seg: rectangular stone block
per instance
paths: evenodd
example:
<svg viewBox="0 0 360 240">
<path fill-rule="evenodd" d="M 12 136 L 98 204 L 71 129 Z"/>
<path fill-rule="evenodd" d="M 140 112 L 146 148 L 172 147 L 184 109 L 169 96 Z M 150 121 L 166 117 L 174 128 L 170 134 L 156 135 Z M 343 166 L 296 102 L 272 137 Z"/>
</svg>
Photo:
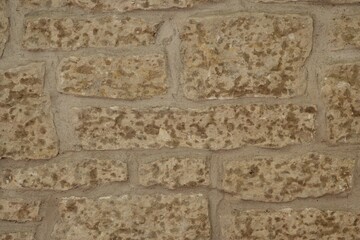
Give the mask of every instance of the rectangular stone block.
<svg viewBox="0 0 360 240">
<path fill-rule="evenodd" d="M 234 210 L 231 214 L 221 217 L 222 229 L 222 235 L 224 240 L 243 239 L 280 239 L 284 240 L 305 239 L 317 239 L 321 240 L 336 239 L 360 239 L 360 230 L 359 226 L 360 218 L 360 214 L 351 212 L 333 211 L 330 210 L 326 211 L 312 208 L 308 208 L 301 210 L 287 209 L 278 210 L 250 210 L 246 211 Z"/>
<path fill-rule="evenodd" d="M 68 190 L 80 187 L 86 187 L 99 185 L 112 182 L 119 182 L 126 181 L 128 177 L 126 163 L 117 160 L 95 159 L 76 160 L 72 159 L 54 163 L 47 163 L 33 167 L 10 168 L 1 170 L 0 173 L 0 189 L 23 189 L 46 190 Z"/>
<path fill-rule="evenodd" d="M 68 6 L 86 10 L 99 11 L 103 11 L 107 12 L 109 11 L 126 12 L 136 10 L 149 10 L 158 9 L 181 8 L 189 8 L 196 4 L 200 2 L 207 2 L 210 0 L 180 0 L 176 1 L 172 0 L 135 0 L 137 1 L 127 0 L 118 1 L 110 0 L 80 0 L 82 1 L 74 0 L 21 0 L 20 2 L 23 7 L 37 8 L 42 7 L 63 7 Z"/>
<path fill-rule="evenodd" d="M 5 46 L 6 42 L 7 43 L 9 35 L 9 21 L 7 11 L 7 0 L 0 0 L 0 56 L 2 56 Z"/>
<path fill-rule="evenodd" d="M 0 158 L 9 158 L 17 160 L 32 159 L 47 159 L 56 156 L 58 152 L 58 142 L 50 106 L 50 99 L 48 95 L 43 93 L 43 88 L 45 67 L 43 63 L 32 63 L 27 65 L 2 71 L 0 71 Z"/>
<path fill-rule="evenodd" d="M 209 167 L 209 163 L 206 159 L 202 158 L 176 158 L 172 157 L 172 158 L 158 160 L 148 163 L 140 164 L 139 169 L 139 178 L 140 184 L 145 186 L 162 185 L 170 189 L 174 189 L 178 187 L 184 187 L 207 186 L 210 184 Z"/>
<path fill-rule="evenodd" d="M 58 69 L 58 91 L 65 93 L 83 96 L 90 96 L 125 99 L 143 99 L 165 94 L 167 90 L 166 75 L 166 61 L 164 55 L 158 54 L 153 55 L 112 57 L 101 55 L 96 55 L 84 57 L 70 57 L 62 60 Z"/>
<path fill-rule="evenodd" d="M 12 200 L 0 199 L 0 220 L 10 221 L 21 222 L 37 221 L 41 220 L 40 216 L 39 215 L 40 201 L 25 201 L 21 199 Z"/>
<path fill-rule="evenodd" d="M 19 232 L 17 233 L 6 233 L 0 234 L 0 240 L 34 240 L 34 233 L 23 232 Z"/>
<path fill-rule="evenodd" d="M 213 150 L 238 148 L 245 145 L 250 145 L 266 147 L 281 147 L 291 144 L 312 142 L 315 131 L 314 121 L 316 108 L 312 106 L 284 105 L 254 105 L 227 105 L 198 109 L 157 108 L 147 109 L 134 109 L 118 107 L 101 108 L 97 107 L 75 108 L 76 118 L 74 123 L 75 132 L 79 139 L 82 147 L 89 150 L 145 148 L 162 148 L 187 147 L 199 149 L 209 149 Z"/>
<path fill-rule="evenodd" d="M 63 199 L 60 204 L 59 208 L 61 219 L 56 223 L 52 236 L 52 240 L 94 239 L 100 240 L 113 239 L 130 239 L 135 240 L 146 239 L 150 240 L 167 239 L 187 240 L 210 239 L 210 229 L 208 215 L 208 203 L 206 198 L 201 195 L 187 195 L 177 194 L 175 195 L 139 195 L 131 196 L 127 195 L 119 197 L 105 197 L 94 200 L 85 198 L 72 197 Z"/>
<path fill-rule="evenodd" d="M 103 17 L 98 17 L 88 16 L 83 18 L 77 17 L 66 17 L 62 18 L 44 17 L 30 17 L 25 20 L 25 32 L 23 38 L 23 47 L 28 50 L 63 50 L 68 51 L 83 48 L 118 48 L 128 46 L 144 46 L 154 44 L 158 30 L 162 22 L 151 21 L 139 18 L 109 16 Z"/>
<path fill-rule="evenodd" d="M 360 48 L 360 15 L 355 15 L 353 16 L 344 16 L 333 19 L 329 31 L 331 41 L 331 45 L 334 50 L 339 50 L 349 48 Z"/>
<path fill-rule="evenodd" d="M 320 154 L 315 153 L 304 156 L 290 158 L 288 157 L 274 157 L 276 158 L 267 157 L 251 159 L 243 159 L 240 161 L 232 161 L 224 163 L 224 170 L 222 180 L 222 189 L 226 192 L 233 194 L 242 199 L 269 202 L 281 202 L 293 200 L 297 198 L 318 197 L 328 194 L 337 194 L 351 190 L 353 183 L 353 174 L 355 166 L 355 160 L 346 158 L 342 159 L 327 156 Z"/>
<path fill-rule="evenodd" d="M 192 99 L 228 99 L 246 96 L 256 96 L 287 97 L 296 96 L 304 93 L 307 84 L 306 75 L 304 68 L 305 62 L 309 55 L 312 48 L 312 42 L 313 22 L 311 17 L 291 14 L 280 15 L 259 13 L 241 13 L 233 15 L 192 18 L 187 21 L 181 32 L 182 45 L 181 49 L 184 68 L 183 78 L 185 97 Z"/>
<path fill-rule="evenodd" d="M 340 64 L 333 65 L 326 70 L 324 78 L 321 81 L 321 92 L 326 104 L 327 132 L 328 138 L 331 144 L 340 143 L 360 143 L 360 66 L 360 62 L 354 63 Z"/>
</svg>

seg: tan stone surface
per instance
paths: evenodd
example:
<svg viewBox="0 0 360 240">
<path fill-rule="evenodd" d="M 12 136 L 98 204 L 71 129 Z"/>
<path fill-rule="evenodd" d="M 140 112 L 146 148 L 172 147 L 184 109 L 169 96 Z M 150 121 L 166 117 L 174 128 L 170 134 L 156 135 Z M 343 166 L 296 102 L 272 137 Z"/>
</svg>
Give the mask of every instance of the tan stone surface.
<svg viewBox="0 0 360 240">
<path fill-rule="evenodd" d="M 40 220 L 39 214 L 40 202 L 38 201 L 26 201 L 18 199 L 14 200 L 12 200 L 0 199 L 0 220 L 11 221 L 21 222 L 38 221 Z"/>
<path fill-rule="evenodd" d="M 331 143 L 335 143 L 339 142 L 346 143 L 360 143 L 360 62 L 356 63 L 342 64 L 333 65 L 325 72 L 325 76 L 322 80 L 321 91 L 326 104 L 327 130 L 328 137 Z"/>
<path fill-rule="evenodd" d="M 96 107 L 76 108 L 75 131 L 83 148 L 90 150 L 134 148 L 190 147 L 200 149 L 210 149 L 214 150 L 238 148 L 245 145 L 252 145 L 266 147 L 281 147 L 292 144 L 311 142 L 315 131 L 314 121 L 316 109 L 312 106 L 304 107 L 293 105 L 257 105 L 228 105 L 198 109 L 157 108 L 140 110 L 118 107 L 102 108 Z"/>
<path fill-rule="evenodd" d="M 8 40 L 9 34 L 9 21 L 6 6 L 7 8 L 7 0 L 0 0 L 0 57 L 3 53 L 3 51 Z"/>
<path fill-rule="evenodd" d="M 0 158 L 11 158 L 16 160 L 29 159 L 46 159 L 56 156 L 58 152 L 58 143 L 53 121 L 52 113 L 50 107 L 50 100 L 48 95 L 43 93 L 43 87 L 45 67 L 43 63 L 32 63 L 27 65 L 2 71 L 0 71 Z"/>
<path fill-rule="evenodd" d="M 124 99 L 142 99 L 165 94 L 167 90 L 166 75 L 166 61 L 164 56 L 159 54 L 152 55 L 111 57 L 102 55 L 95 55 L 84 57 L 75 57 L 66 58 L 62 60 L 58 69 L 59 73 L 58 78 L 58 89 L 60 92 L 84 96 L 93 96 Z"/>
<path fill-rule="evenodd" d="M 154 44 L 158 29 L 162 23 L 137 18 L 109 16 L 103 17 L 94 17 L 90 16 L 89 18 L 71 17 L 58 18 L 44 17 L 39 17 L 27 18 L 25 21 L 25 32 L 23 38 L 23 47 L 29 50 L 73 50 L 81 48 L 103 48 L 110 47 L 117 48 L 127 46 L 142 46 Z"/>
<path fill-rule="evenodd" d="M 336 211 L 324 211 L 312 208 L 307 208 L 302 210 L 285 209 L 274 211 L 251 210 L 247 211 L 234 210 L 230 215 L 223 216 L 221 219 L 223 240 L 227 240 L 242 239 L 246 240 L 255 239 L 283 239 L 281 240 L 308 239 L 326 240 L 333 239 L 360 239 L 360 230 L 359 226 L 360 218 L 360 214 L 356 213 Z"/>
<path fill-rule="evenodd" d="M 199 2 L 206 2 L 210 0 L 145 0 L 123 0 L 119 1 L 109 0 L 80 0 L 82 1 L 76 0 L 21 0 L 21 5 L 28 7 L 46 7 L 44 6 L 60 7 L 69 6 L 87 10 L 100 11 L 113 11 L 124 12 L 136 10 L 147 10 L 158 9 L 181 8 L 189 8 L 198 3 Z"/>
<path fill-rule="evenodd" d="M 315 153 L 304 156 L 288 158 L 279 157 L 275 158 L 267 157 L 255 159 L 243 159 L 240 161 L 231 161 L 224 164 L 224 175 L 222 181 L 222 187 L 224 191 L 234 194 L 243 199 L 270 202 L 281 202 L 293 200 L 297 198 L 318 197 L 327 194 L 335 194 L 348 191 L 352 188 L 353 182 L 353 174 L 355 167 L 355 161 L 352 159 L 339 159 Z"/>
<path fill-rule="evenodd" d="M 161 185 L 171 189 L 174 189 L 178 187 L 184 187 L 207 186 L 210 184 L 209 167 L 209 163 L 206 159 L 194 158 L 177 158 L 173 157 L 171 158 L 158 160 L 148 163 L 140 164 L 139 169 L 139 178 L 140 184 L 145 185 L 143 186 Z"/>
<path fill-rule="evenodd" d="M 347 48 L 360 48 L 360 15 L 355 15 L 353 16 L 345 16 L 334 18 L 331 24 L 330 31 L 331 44 L 334 49 L 339 50 Z"/>
<path fill-rule="evenodd" d="M 54 163 L 47 163 L 34 167 L 8 168 L 0 171 L 0 188 L 5 189 L 27 189 L 50 190 L 67 190 L 85 186 L 94 186 L 112 182 L 119 182 L 127 180 L 127 167 L 125 162 L 115 160 L 99 159 L 82 160 L 72 159 Z"/>
<path fill-rule="evenodd" d="M 278 15 L 258 13 L 240 13 L 228 16 L 216 16 L 190 19 L 184 27 L 181 34 L 182 46 L 182 59 L 184 66 L 183 82 L 186 97 L 194 99 L 236 98 L 244 96 L 259 96 L 288 97 L 303 94 L 306 86 L 306 77 L 303 67 L 312 47 L 312 20 L 309 16 L 291 15 Z"/>
<path fill-rule="evenodd" d="M 23 232 L 19 232 L 17 233 L 8 233 L 0 234 L 0 240 L 32 240 L 34 239 L 34 235 L 33 233 Z"/>
<path fill-rule="evenodd" d="M 61 218 L 56 224 L 52 236 L 52 240 L 95 239 L 99 240 L 112 239 L 130 239 L 134 240 L 147 239 L 166 240 L 170 239 L 183 240 L 210 239 L 210 229 L 208 217 L 208 203 L 206 198 L 201 195 L 187 195 L 177 194 L 175 195 L 141 195 L 114 197 L 105 197 L 95 200 L 74 197 L 66 198 L 61 201 L 59 209 Z"/>
<path fill-rule="evenodd" d="M 360 0 L 254 0 L 252 1 L 261 2 L 269 3 L 274 2 L 280 3 L 291 2 L 308 2 L 322 4 L 344 4 L 355 3 L 359 3 L 360 1 Z"/>
</svg>

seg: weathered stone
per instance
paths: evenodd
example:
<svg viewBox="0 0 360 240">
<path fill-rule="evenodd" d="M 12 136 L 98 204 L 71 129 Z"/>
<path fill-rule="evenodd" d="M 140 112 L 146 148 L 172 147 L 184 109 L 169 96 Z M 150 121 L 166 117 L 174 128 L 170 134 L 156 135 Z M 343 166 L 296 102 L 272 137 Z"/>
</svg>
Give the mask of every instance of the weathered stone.
<svg viewBox="0 0 360 240">
<path fill-rule="evenodd" d="M 67 190 L 84 186 L 93 186 L 113 182 L 127 181 L 127 168 L 125 162 L 113 160 L 86 160 L 78 161 L 71 159 L 73 160 L 64 160 L 58 163 L 47 163 L 34 167 L 26 167 L 11 169 L 5 169 L 0 172 L 0 188 L 5 189 L 21 189 L 23 188 L 45 190 Z"/>
<path fill-rule="evenodd" d="M 154 44 L 157 32 L 161 24 L 160 22 L 155 22 L 138 18 L 133 18 L 129 17 L 123 18 L 112 16 L 110 17 L 101 17 L 79 18 L 75 17 L 55 18 L 46 17 L 28 18 L 25 23 L 25 31 L 23 39 L 23 47 L 29 50 L 73 50 L 81 48 L 112 47 L 117 48 L 125 46 L 136 46 Z"/>
<path fill-rule="evenodd" d="M 58 91 L 66 93 L 84 96 L 94 96 L 125 99 L 141 99 L 148 98 L 166 93 L 167 88 L 166 79 L 166 64 L 164 55 L 154 54 L 150 55 L 123 57 L 107 57 L 102 55 L 98 55 L 85 57 L 72 57 L 63 59 L 59 67 L 60 72 L 58 82 Z"/>
<path fill-rule="evenodd" d="M 7 14 L 6 6 L 7 0 L 0 0 L 0 57 L 3 53 L 3 51 L 5 47 L 6 42 L 8 41 L 9 31 L 9 22 Z"/>
<path fill-rule="evenodd" d="M 280 239 L 284 240 L 305 239 L 317 239 L 321 240 L 338 239 L 360 239 L 360 229 L 359 225 L 360 219 L 360 214 L 350 212 L 332 211 L 324 211 L 312 208 L 309 208 L 301 210 L 285 209 L 275 211 L 271 210 L 264 211 L 258 210 L 251 210 L 247 211 L 233 210 L 232 213 L 221 218 L 223 240 L 244 239 Z"/>
<path fill-rule="evenodd" d="M 360 48 L 360 15 L 356 15 L 354 16 L 344 16 L 337 18 L 335 18 L 331 24 L 331 42 L 333 49 L 338 50 L 348 48 Z"/>
<path fill-rule="evenodd" d="M 329 139 L 331 143 L 343 142 L 344 143 L 360 143 L 360 63 L 353 63 L 349 64 L 339 64 L 331 66 L 326 72 L 324 79 L 322 81 L 322 87 L 321 91 L 326 103 L 327 131 Z"/>
<path fill-rule="evenodd" d="M 309 16 L 291 15 L 278 15 L 258 13 L 241 13 L 236 15 L 195 18 L 190 19 L 181 32 L 182 48 L 182 55 L 184 66 L 183 78 L 185 95 L 191 99 L 237 98 L 244 96 L 258 96 L 289 97 L 304 93 L 306 85 L 306 75 L 303 67 L 312 47 L 312 35 L 313 29 L 312 20 Z"/>
<path fill-rule="evenodd" d="M 22 232 L 19 232 L 15 233 L 8 233 L 0 234 L 0 240 L 33 240 L 34 238 L 34 233 Z"/>
<path fill-rule="evenodd" d="M 27 65 L 0 72 L 0 158 L 8 157 L 16 160 L 25 159 L 46 159 L 56 156 L 58 152 L 58 145 L 56 133 L 50 108 L 50 101 L 49 96 L 43 93 L 44 72 L 45 70 L 44 64 L 40 63 L 33 63 Z"/>
<path fill-rule="evenodd" d="M 286 145 L 312 141 L 315 133 L 314 121 L 316 108 L 312 106 L 305 107 L 294 105 L 229 105 L 197 109 L 158 108 L 137 110 L 128 108 L 116 107 L 103 108 L 97 107 L 76 108 L 75 130 L 82 147 L 89 150 L 136 148 L 186 147 L 217 150 L 238 148 L 244 145 L 251 145 L 267 147 L 282 147 Z"/>
<path fill-rule="evenodd" d="M 308 2 L 322 4 L 344 4 L 355 3 L 359 3 L 360 1 L 360 0 L 253 0 L 251 1 L 262 2 L 266 2 L 264 3 L 273 2 L 283 3 L 286 2 Z"/>
<path fill-rule="evenodd" d="M 140 164 L 139 169 L 139 175 L 140 183 L 145 186 L 159 185 L 163 185 L 168 188 L 173 189 L 179 187 L 209 186 L 210 181 L 209 172 L 209 164 L 206 159 L 194 158 L 176 158 L 172 158 L 159 160 L 149 163 Z"/>
<path fill-rule="evenodd" d="M 286 158 L 270 158 L 270 157 L 255 159 L 246 159 L 239 161 L 232 161 L 224 164 L 224 175 L 222 181 L 222 187 L 224 191 L 235 194 L 243 199 L 270 202 L 275 202 L 290 201 L 297 198 L 318 197 L 327 194 L 335 194 L 348 191 L 352 188 L 353 173 L 355 166 L 355 161 L 351 159 L 338 159 L 318 154 L 311 154 L 302 157 Z"/>
<path fill-rule="evenodd" d="M 86 239 L 95 239 L 99 240 L 112 239 L 130 239 L 134 240 L 147 239 L 154 239 L 158 240 L 173 239 L 181 240 L 210 239 L 210 229 L 208 217 L 208 203 L 206 198 L 201 195 L 187 195 L 178 194 L 174 195 L 142 195 L 114 197 L 105 197 L 94 200 L 83 198 L 72 197 L 63 199 L 59 205 L 61 219 L 56 224 L 51 238 L 55 240 Z"/>
<path fill-rule="evenodd" d="M 137 1 L 129 0 L 116 1 L 112 0 L 96 0 L 98 1 L 90 0 L 31 0 L 21 0 L 21 5 L 27 7 L 48 7 L 46 6 L 55 7 L 63 7 L 67 6 L 74 7 L 87 10 L 98 11 L 113 11 L 124 12 L 136 10 L 147 10 L 158 9 L 181 8 L 189 8 L 196 4 L 200 2 L 207 2 L 210 0 L 180 0 L 176 1 L 172 0 L 135 0 Z"/>
<path fill-rule="evenodd" d="M 38 201 L 26 201 L 17 199 L 15 200 L 10 200 L 0 199 L 0 220 L 21 222 L 36 221 L 40 220 L 39 214 L 40 202 Z"/>
</svg>

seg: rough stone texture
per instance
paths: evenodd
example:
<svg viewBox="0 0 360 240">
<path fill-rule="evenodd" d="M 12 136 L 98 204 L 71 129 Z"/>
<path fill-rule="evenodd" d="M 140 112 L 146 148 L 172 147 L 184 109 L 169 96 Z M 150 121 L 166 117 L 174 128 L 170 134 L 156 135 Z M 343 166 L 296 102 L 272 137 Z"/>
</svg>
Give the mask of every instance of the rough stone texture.
<svg viewBox="0 0 360 240">
<path fill-rule="evenodd" d="M 32 240 L 34 239 L 34 235 L 33 233 L 23 232 L 19 232 L 17 233 L 10 233 L 0 234 L 0 240 Z"/>
<path fill-rule="evenodd" d="M 83 148 L 90 150 L 134 148 L 188 147 L 200 149 L 231 149 L 240 147 L 244 145 L 251 145 L 267 147 L 282 147 L 287 145 L 312 141 L 315 130 L 314 121 L 316 109 L 312 106 L 305 107 L 294 105 L 254 105 L 227 105 L 202 109 L 189 109 L 185 110 L 173 108 L 168 109 L 162 108 L 145 109 L 139 110 L 118 107 L 102 108 L 96 107 L 76 108 L 77 117 L 75 121 L 75 131 Z"/>
<path fill-rule="evenodd" d="M 229 16 L 218 16 L 190 19 L 185 26 L 181 34 L 184 69 L 183 77 L 185 96 L 192 99 L 236 98 L 244 96 L 262 96 L 287 97 L 301 94 L 305 91 L 306 83 L 306 78 L 303 67 L 312 47 L 312 20 L 309 16 L 291 15 L 277 15 L 258 13 L 243 13 Z"/>
<path fill-rule="evenodd" d="M 73 50 L 81 48 L 112 47 L 117 48 L 127 46 L 143 46 L 155 43 L 156 34 L 161 23 L 137 18 L 125 17 L 107 16 L 105 17 L 97 17 L 81 18 L 71 17 L 57 18 L 43 17 L 27 18 L 25 22 L 25 32 L 23 38 L 23 47 L 29 50 Z"/>
<path fill-rule="evenodd" d="M 0 220 L 10 221 L 23 222 L 36 221 L 40 220 L 39 213 L 40 203 L 39 201 L 35 201 L 29 202 L 31 201 L 17 200 L 12 200 L 0 199 Z"/>
<path fill-rule="evenodd" d="M 21 5 L 27 7 L 46 7 L 44 6 L 61 7 L 67 6 L 76 7 L 82 9 L 97 11 L 113 11 L 124 12 L 136 10 L 147 10 L 158 9 L 181 8 L 188 8 L 199 2 L 207 2 L 210 0 L 135 0 L 137 1 L 129 0 L 116 1 L 112 0 L 96 0 L 98 1 L 90 0 L 32 0 L 21 0 Z"/>
<path fill-rule="evenodd" d="M 360 0 L 254 0 L 252 1 L 259 2 L 263 2 L 267 3 L 276 2 L 280 3 L 289 2 L 308 2 L 322 4 L 344 4 L 355 3 L 359 3 L 360 1 Z"/>
<path fill-rule="evenodd" d="M 166 93 L 167 88 L 166 77 L 166 65 L 165 56 L 158 54 L 153 55 L 112 57 L 100 55 L 89 56 L 85 57 L 72 57 L 63 59 L 59 67 L 58 91 L 66 93 L 84 96 L 94 96 L 125 99 L 139 99 L 148 98 Z"/>
<path fill-rule="evenodd" d="M 354 16 L 344 16 L 333 19 L 330 30 L 331 32 L 331 43 L 333 48 L 337 50 L 348 48 L 360 48 L 360 15 L 356 15 Z"/>
<path fill-rule="evenodd" d="M 224 191 L 238 195 L 241 199 L 274 202 L 290 201 L 297 198 L 318 197 L 327 194 L 335 194 L 348 191 L 352 188 L 353 176 L 355 165 L 355 161 L 351 159 L 338 159 L 318 154 L 311 154 L 302 157 L 286 158 L 270 158 L 270 157 L 255 159 L 246 159 L 239 161 L 232 161 L 224 164 L 224 174 L 222 183 L 222 187 Z"/>
<path fill-rule="evenodd" d="M 0 172 L 0 188 L 5 189 L 27 189 L 50 190 L 68 190 L 83 186 L 93 186 L 113 182 L 127 181 L 127 164 L 121 161 L 101 159 L 103 160 L 80 160 L 80 161 L 71 159 L 55 163 L 47 163 L 34 167 L 11 168 L 5 169 Z"/>
<path fill-rule="evenodd" d="M 360 214 L 348 212 L 334 211 L 324 211 L 312 208 L 307 208 L 302 210 L 284 209 L 276 211 L 270 211 L 252 210 L 246 211 L 234 210 L 231 215 L 225 216 L 221 219 L 223 240 L 248 239 L 280 239 L 284 240 L 305 239 L 317 239 L 321 240 L 338 239 L 360 239 L 360 229 L 359 225 L 360 219 Z"/>
<path fill-rule="evenodd" d="M 59 209 L 61 218 L 56 224 L 52 235 L 52 239 L 57 240 L 90 239 L 104 240 L 107 239 L 151 239 L 162 240 L 173 239 L 182 240 L 209 239 L 210 235 L 210 229 L 208 217 L 208 200 L 201 195 L 185 195 L 177 194 L 175 195 L 142 195 L 115 197 L 105 197 L 95 200 L 74 197 L 66 198 L 61 201 Z"/>
<path fill-rule="evenodd" d="M 209 186 L 210 182 L 209 169 L 209 164 L 206 159 L 188 158 L 173 158 L 159 160 L 149 163 L 140 164 L 139 169 L 139 176 L 140 184 L 146 186 L 159 185 L 163 185 L 168 188 L 173 189 L 179 187 Z"/>
<path fill-rule="evenodd" d="M 58 152 L 58 144 L 51 111 L 50 106 L 50 100 L 48 95 L 43 93 L 44 72 L 45 68 L 43 63 L 34 63 L 3 71 L 0 71 L 0 158 L 11 158 L 16 160 L 29 159 L 46 159 L 56 156 Z"/>
<path fill-rule="evenodd" d="M 328 137 L 331 143 L 343 142 L 344 143 L 360 143 L 360 63 L 351 63 L 349 64 L 339 64 L 331 66 L 326 72 L 323 80 L 322 81 L 322 87 L 321 91 L 326 103 L 327 108 L 326 112 Z"/>
<path fill-rule="evenodd" d="M 3 53 L 3 51 L 5 47 L 6 42 L 8 41 L 9 33 L 9 22 L 7 14 L 6 6 L 7 0 L 0 0 L 0 57 Z"/>
</svg>

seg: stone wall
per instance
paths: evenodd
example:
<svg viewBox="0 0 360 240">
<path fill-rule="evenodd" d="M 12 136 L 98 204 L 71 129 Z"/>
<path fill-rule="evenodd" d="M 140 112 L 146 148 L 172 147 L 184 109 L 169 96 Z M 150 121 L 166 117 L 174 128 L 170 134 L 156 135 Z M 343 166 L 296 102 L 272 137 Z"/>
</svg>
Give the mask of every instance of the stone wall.
<svg viewBox="0 0 360 240">
<path fill-rule="evenodd" d="M 360 0 L 4 0 L 0 1 L 0 240 L 89 240 L 152 239 L 156 240 L 315 239 L 360 239 Z"/>
</svg>

